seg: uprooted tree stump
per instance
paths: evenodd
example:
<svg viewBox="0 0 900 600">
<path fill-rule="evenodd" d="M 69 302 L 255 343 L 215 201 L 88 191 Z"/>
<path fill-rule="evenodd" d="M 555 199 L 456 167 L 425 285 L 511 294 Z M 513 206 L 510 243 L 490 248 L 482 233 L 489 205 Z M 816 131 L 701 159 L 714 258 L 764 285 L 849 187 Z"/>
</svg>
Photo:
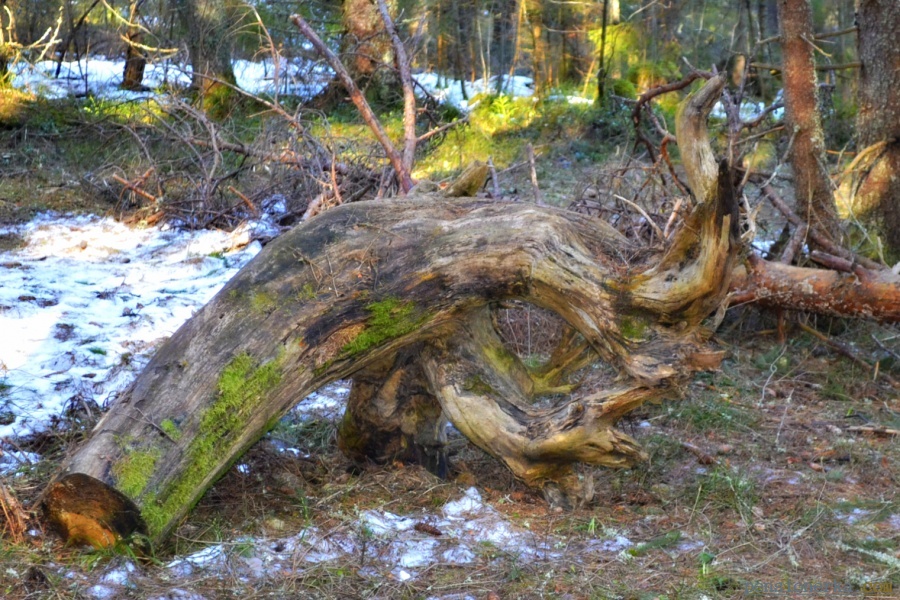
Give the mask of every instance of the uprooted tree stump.
<svg viewBox="0 0 900 600">
<path fill-rule="evenodd" d="M 678 121 L 679 145 L 698 206 L 661 256 L 629 242 L 608 225 L 571 212 L 528 205 L 415 193 L 396 201 L 351 203 L 325 212 L 271 243 L 159 349 L 152 360 L 96 427 L 89 439 L 65 462 L 41 498 L 47 519 L 67 536 L 103 546 L 134 533 L 147 533 L 153 542 L 164 539 L 217 478 L 296 403 L 331 380 L 354 377 L 351 395 L 339 432 L 340 449 L 357 461 L 418 460 L 437 473 L 446 472 L 445 418 L 529 485 L 543 488 L 552 502 L 578 505 L 592 494 L 573 472 L 577 463 L 625 467 L 645 457 L 637 442 L 613 427 L 618 419 L 642 403 L 676 393 L 692 371 L 716 367 L 721 357 L 706 344 L 710 331 L 702 322 L 722 305 L 738 250 L 737 215 L 728 169 L 716 165 L 704 123 L 725 82 L 717 76 L 684 102 Z M 555 312 L 571 326 L 547 369 L 533 372 L 504 347 L 490 317 L 492 304 L 516 298 Z M 610 389 L 546 408 L 531 403 L 539 395 L 566 391 L 565 376 L 593 352 L 620 374 Z"/>
</svg>

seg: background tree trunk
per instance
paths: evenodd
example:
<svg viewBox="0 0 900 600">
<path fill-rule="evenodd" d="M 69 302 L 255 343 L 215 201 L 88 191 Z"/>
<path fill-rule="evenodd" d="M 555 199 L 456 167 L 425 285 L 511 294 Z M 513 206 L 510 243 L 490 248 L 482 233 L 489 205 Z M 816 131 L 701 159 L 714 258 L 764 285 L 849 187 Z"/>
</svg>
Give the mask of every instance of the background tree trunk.
<svg viewBox="0 0 900 600">
<path fill-rule="evenodd" d="M 857 3 L 858 41 L 859 57 L 862 64 L 859 83 L 858 148 L 861 153 L 871 148 L 871 155 L 861 166 L 852 210 L 883 239 L 892 261 L 900 261 L 900 46 L 897 42 L 897 33 L 900 29 L 900 4 L 892 0 L 861 0 Z"/>
<path fill-rule="evenodd" d="M 144 71 L 147 63 L 146 52 L 135 45 L 141 43 L 142 37 L 142 30 L 136 26 L 129 26 L 125 34 L 126 42 L 126 57 L 123 78 L 122 88 L 128 90 L 143 90 L 143 83 Z M 137 0 L 130 3 L 129 22 L 136 25 L 141 5 L 144 0 Z"/>
<path fill-rule="evenodd" d="M 374 0 L 344 0 L 342 7 L 342 21 L 344 32 L 341 42 L 341 54 L 346 57 L 343 61 L 351 76 L 370 102 L 382 104 L 399 101 L 401 95 L 397 92 L 400 88 L 399 79 L 394 68 L 394 55 L 392 45 Z"/>
<path fill-rule="evenodd" d="M 232 65 L 233 29 L 236 23 L 236 8 L 231 0 L 175 0 L 174 5 L 184 30 L 192 68 L 192 87 L 197 90 L 201 98 L 203 109 L 217 117 L 228 111 L 233 90 L 229 86 L 237 85 Z"/>
<path fill-rule="evenodd" d="M 812 10 L 808 0 L 778 0 L 778 6 L 782 35 L 784 91 L 786 114 L 786 128 L 793 143 L 789 157 L 794 176 L 794 186 L 797 211 L 811 227 L 815 227 L 836 241 L 840 242 L 840 232 L 833 192 L 825 165 L 825 143 L 817 99 L 817 81 L 814 59 Z"/>
</svg>

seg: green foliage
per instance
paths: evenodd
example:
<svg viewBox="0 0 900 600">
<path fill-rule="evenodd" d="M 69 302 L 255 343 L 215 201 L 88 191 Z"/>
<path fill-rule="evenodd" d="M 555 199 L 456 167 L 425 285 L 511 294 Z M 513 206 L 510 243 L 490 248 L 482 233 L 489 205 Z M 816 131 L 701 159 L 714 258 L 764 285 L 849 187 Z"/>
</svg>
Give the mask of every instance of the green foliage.
<svg viewBox="0 0 900 600">
<path fill-rule="evenodd" d="M 609 88 L 612 94 L 629 99 L 636 99 L 638 96 L 636 87 L 632 82 L 626 79 L 620 79 L 616 78 L 611 80 L 609 83 Z"/>
<path fill-rule="evenodd" d="M 689 398 L 673 409 L 674 417 L 680 421 L 687 422 L 697 431 L 709 431 L 726 432 L 751 425 L 754 420 L 750 413 L 732 403 L 726 398 L 713 394 Z"/>
<path fill-rule="evenodd" d="M 721 466 L 699 478 L 696 496 L 699 501 L 707 501 L 717 508 L 736 511 L 748 523 L 753 522 L 753 508 L 759 500 L 759 494 L 756 484 L 753 479 L 746 474 L 728 467 Z"/>
<path fill-rule="evenodd" d="M 671 61 L 656 61 L 654 62 L 640 62 L 630 67 L 626 75 L 626 79 L 635 86 L 638 91 L 642 92 L 667 82 L 680 79 L 681 75 L 677 65 Z"/>
</svg>

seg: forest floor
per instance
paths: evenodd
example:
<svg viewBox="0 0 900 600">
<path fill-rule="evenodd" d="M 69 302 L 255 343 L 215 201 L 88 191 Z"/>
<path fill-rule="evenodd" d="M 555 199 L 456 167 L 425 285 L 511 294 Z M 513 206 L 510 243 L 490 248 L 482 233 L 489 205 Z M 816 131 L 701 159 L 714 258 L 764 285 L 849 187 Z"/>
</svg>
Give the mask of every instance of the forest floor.
<svg viewBox="0 0 900 600">
<path fill-rule="evenodd" d="M 887 379 L 900 379 L 900 327 L 786 313 L 787 339 L 779 341 L 776 315 L 740 306 L 730 310 L 714 341 L 728 353 L 720 371 L 698 375 L 681 397 L 634 411 L 621 426 L 644 446 L 651 459 L 631 470 L 585 470 L 595 481 L 596 497 L 589 506 L 569 512 L 552 511 L 538 493 L 514 480 L 500 464 L 456 434 L 450 437 L 455 478 L 444 482 L 417 467 L 394 465 L 357 470 L 337 450 L 334 435 L 347 385 L 336 383 L 295 411 L 254 447 L 208 492 L 166 545 L 147 558 L 66 546 L 32 519 L 23 531 L 0 530 L 0 593 L 5 598 L 140 598 L 192 600 L 222 598 L 623 598 L 763 598 L 786 593 L 782 586 L 836 585 L 840 588 L 792 594 L 798 597 L 895 597 L 900 589 L 900 445 L 900 398 Z M 23 222 L 48 209 L 106 214 L 116 209 L 116 196 L 99 197 L 84 182 L 90 166 L 71 159 L 95 146 L 97 139 L 73 136 L 63 120 L 17 116 L 19 125 L 1 132 L 0 222 Z M 98 413 L 75 406 L 54 430 L 20 439 L 0 439 L 0 453 L 29 452 L 41 455 L 38 462 L 22 461 L 0 475 L 0 482 L 27 508 L 65 453 L 91 429 Z M 548 203 L 563 205 L 605 176 L 605 164 L 580 159 L 570 139 L 553 135 L 537 165 Z M 512 310 L 509 345 L 527 360 L 540 355 L 550 324 L 536 309 Z M 505 187 L 529 202 L 531 190 L 527 170 L 510 171 Z M 810 326 L 878 369 L 871 371 L 798 326 Z M 3 262 L 8 264 L 27 241 L 14 235 L 0 237 Z"/>
</svg>

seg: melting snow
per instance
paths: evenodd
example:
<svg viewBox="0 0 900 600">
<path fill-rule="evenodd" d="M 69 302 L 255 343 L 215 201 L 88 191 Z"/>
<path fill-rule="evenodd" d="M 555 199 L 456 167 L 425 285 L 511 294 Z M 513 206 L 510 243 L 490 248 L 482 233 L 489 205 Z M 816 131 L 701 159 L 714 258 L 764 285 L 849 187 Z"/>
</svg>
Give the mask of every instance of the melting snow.
<svg viewBox="0 0 900 600">
<path fill-rule="evenodd" d="M 260 250 L 258 242 L 250 243 L 247 226 L 232 233 L 213 231 L 190 232 L 163 228 L 133 229 L 109 219 L 90 216 L 68 217 L 46 214 L 25 225 L 0 229 L 0 233 L 20 235 L 26 246 L 16 251 L 0 253 L 0 341 L 0 437 L 25 435 L 42 429 L 69 406 L 89 409 L 109 402 L 134 378 L 159 342 L 168 337 Z M 0 465 L 16 460 L 31 460 L 35 457 L 7 452 Z"/>
<path fill-rule="evenodd" d="M 148 91 L 129 91 L 118 89 L 123 77 L 124 61 L 93 57 L 76 61 L 65 61 L 61 64 L 59 78 L 55 77 L 57 66 L 57 61 L 47 60 L 31 65 L 25 62 L 16 63 L 13 67 L 13 86 L 46 98 L 62 98 L 68 96 L 92 95 L 118 100 L 133 100 L 155 95 L 155 90 L 167 87 L 186 87 L 190 85 L 192 75 L 190 66 L 171 61 L 150 62 L 145 69 L 143 83 Z M 325 87 L 332 76 L 329 70 L 316 64 L 310 64 L 305 61 L 291 62 L 280 59 L 277 87 L 279 93 L 288 93 L 306 97 L 313 97 Z M 276 89 L 274 61 L 268 59 L 260 61 L 234 60 L 233 67 L 237 84 L 241 89 L 254 94 L 272 94 Z"/>
</svg>

